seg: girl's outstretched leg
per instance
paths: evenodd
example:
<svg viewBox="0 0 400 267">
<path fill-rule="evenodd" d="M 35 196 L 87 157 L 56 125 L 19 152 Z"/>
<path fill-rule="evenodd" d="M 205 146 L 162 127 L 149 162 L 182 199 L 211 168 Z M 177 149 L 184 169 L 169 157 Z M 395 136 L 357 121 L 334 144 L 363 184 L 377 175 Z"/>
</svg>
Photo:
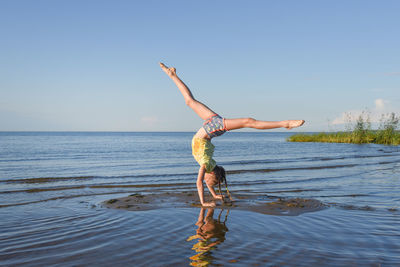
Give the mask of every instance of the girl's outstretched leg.
<svg viewBox="0 0 400 267">
<path fill-rule="evenodd" d="M 215 114 L 212 110 L 202 103 L 196 100 L 189 89 L 179 77 L 177 76 L 175 68 L 169 68 L 162 63 L 160 63 L 160 65 L 163 70 L 174 82 L 179 89 L 183 96 L 185 100 L 185 103 L 191 108 L 204 120 L 206 120 Z"/>
<path fill-rule="evenodd" d="M 296 120 L 274 121 L 264 121 L 256 120 L 252 118 L 240 118 L 238 119 L 225 119 L 225 126 L 228 131 L 231 130 L 239 129 L 244 128 L 267 129 L 280 128 L 285 128 L 290 129 L 298 127 L 304 124 L 305 120 Z"/>
</svg>

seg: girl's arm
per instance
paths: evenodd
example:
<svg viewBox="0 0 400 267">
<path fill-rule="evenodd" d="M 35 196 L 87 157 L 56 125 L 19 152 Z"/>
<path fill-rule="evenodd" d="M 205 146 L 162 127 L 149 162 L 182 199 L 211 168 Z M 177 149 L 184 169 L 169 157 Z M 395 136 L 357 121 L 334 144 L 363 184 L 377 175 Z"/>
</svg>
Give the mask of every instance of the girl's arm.
<svg viewBox="0 0 400 267">
<path fill-rule="evenodd" d="M 203 183 L 204 177 L 206 170 L 205 165 L 201 166 L 198 173 L 197 183 L 197 188 L 200 201 L 203 207 L 215 207 L 215 203 L 211 202 L 204 202 L 204 188 Z"/>
<path fill-rule="evenodd" d="M 199 215 L 198 220 L 195 225 L 199 226 L 200 228 L 204 223 L 204 218 L 205 208 L 201 208 Z"/>
<path fill-rule="evenodd" d="M 223 196 L 221 195 L 217 195 L 214 189 L 214 187 L 207 184 L 206 184 L 214 199 L 216 199 L 223 200 Z"/>
</svg>

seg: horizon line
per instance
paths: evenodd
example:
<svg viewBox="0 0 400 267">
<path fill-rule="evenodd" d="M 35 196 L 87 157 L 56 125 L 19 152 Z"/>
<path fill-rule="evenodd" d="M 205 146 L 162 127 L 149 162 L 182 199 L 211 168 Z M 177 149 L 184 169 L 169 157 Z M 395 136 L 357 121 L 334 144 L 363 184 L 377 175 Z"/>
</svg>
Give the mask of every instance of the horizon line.
<svg viewBox="0 0 400 267">
<path fill-rule="evenodd" d="M 197 131 L 123 131 L 103 130 L 0 130 L 0 133 L 21 132 L 89 132 L 87 133 L 94 132 L 92 133 L 97 132 L 128 133 L 180 133 L 194 133 Z M 236 131 L 229 131 L 230 133 L 234 132 L 239 133 L 266 133 L 271 132 L 278 133 L 276 132 L 285 133 L 292 133 L 296 132 L 297 133 L 299 131 L 278 131 L 274 130 L 262 131 L 238 131 L 234 130 Z M 322 132 L 320 131 L 300 131 L 303 132 Z M 336 132 L 334 131 L 321 131 L 324 132 Z"/>
</svg>

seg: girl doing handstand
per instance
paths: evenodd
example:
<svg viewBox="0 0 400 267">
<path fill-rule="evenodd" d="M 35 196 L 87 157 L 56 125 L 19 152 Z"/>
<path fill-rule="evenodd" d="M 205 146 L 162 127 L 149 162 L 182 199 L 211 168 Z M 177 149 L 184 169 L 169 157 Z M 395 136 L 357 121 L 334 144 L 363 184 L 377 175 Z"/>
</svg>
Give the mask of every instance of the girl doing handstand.
<svg viewBox="0 0 400 267">
<path fill-rule="evenodd" d="M 245 128 L 265 129 L 282 128 L 291 129 L 303 125 L 305 121 L 301 120 L 267 121 L 262 121 L 251 118 L 226 119 L 221 117 L 205 105 L 194 98 L 190 90 L 176 74 L 176 69 L 171 67 L 169 68 L 160 62 L 161 69 L 169 76 L 179 89 L 183 96 L 187 105 L 201 118 L 205 121 L 203 125 L 194 136 L 192 140 L 192 154 L 200 166 L 197 179 L 197 188 L 200 201 L 203 207 L 215 207 L 215 202 L 204 202 L 204 195 L 203 180 L 205 180 L 206 184 L 214 199 L 218 199 L 223 200 L 223 196 L 215 193 L 214 186 L 222 181 L 226 181 L 224 168 L 217 165 L 213 158 L 214 146 L 211 142 L 211 139 L 221 135 L 227 131 Z"/>
</svg>

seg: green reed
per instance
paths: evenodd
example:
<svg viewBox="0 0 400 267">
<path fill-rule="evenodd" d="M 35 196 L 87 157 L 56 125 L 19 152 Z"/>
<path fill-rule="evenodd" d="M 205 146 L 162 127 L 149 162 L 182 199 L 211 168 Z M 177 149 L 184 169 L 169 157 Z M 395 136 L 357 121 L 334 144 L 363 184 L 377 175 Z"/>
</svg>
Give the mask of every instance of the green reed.
<svg viewBox="0 0 400 267">
<path fill-rule="evenodd" d="M 400 122 L 400 116 L 397 116 L 395 113 L 385 114 L 381 116 L 379 128 L 375 130 L 371 129 L 371 124 L 369 114 L 364 111 L 358 118 L 354 124 L 349 121 L 346 126 L 346 131 L 340 132 L 325 133 L 325 132 L 313 134 L 296 134 L 287 138 L 287 141 L 294 142 L 320 142 L 343 143 L 354 143 L 359 144 L 372 143 L 388 145 L 400 145 L 400 133 L 398 130 Z"/>
</svg>

